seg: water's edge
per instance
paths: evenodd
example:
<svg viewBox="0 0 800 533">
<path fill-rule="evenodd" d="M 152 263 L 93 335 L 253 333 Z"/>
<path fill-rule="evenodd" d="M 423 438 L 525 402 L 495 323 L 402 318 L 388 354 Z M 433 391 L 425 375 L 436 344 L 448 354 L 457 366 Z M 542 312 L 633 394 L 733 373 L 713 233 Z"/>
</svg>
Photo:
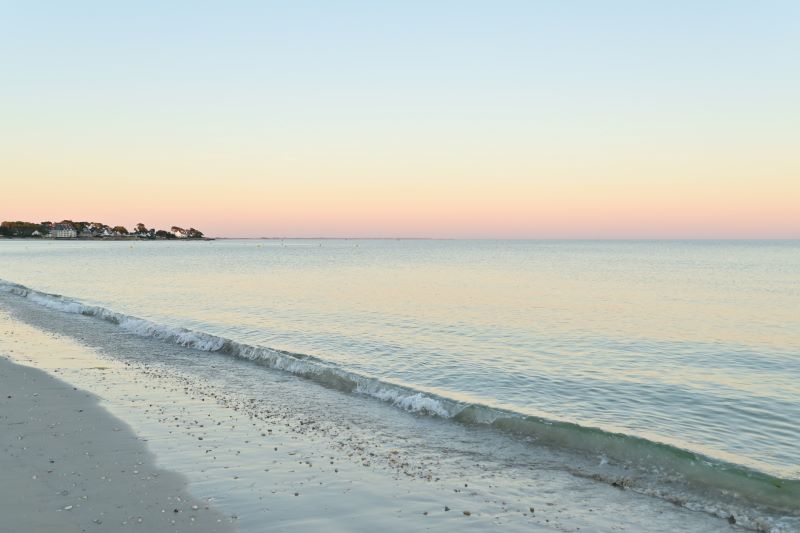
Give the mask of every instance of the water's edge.
<svg viewBox="0 0 800 533">
<path fill-rule="evenodd" d="M 288 372 L 340 391 L 374 398 L 420 415 L 452 420 L 465 425 L 482 425 L 550 447 L 574 451 L 620 465 L 634 472 L 656 473 L 666 485 L 636 487 L 637 479 L 606 478 L 600 471 L 590 477 L 617 485 L 641 490 L 680 504 L 687 503 L 664 488 L 670 484 L 686 486 L 714 500 L 762 507 L 770 512 L 800 517 L 800 480 L 785 479 L 659 442 L 572 423 L 531 416 L 509 410 L 468 403 L 365 376 L 313 356 L 251 345 L 197 331 L 165 325 L 127 315 L 99 306 L 87 305 L 76 299 L 38 291 L 15 283 L 0 280 L 0 290 L 22 297 L 49 309 L 97 318 L 116 325 L 127 332 L 198 350 L 221 353 L 252 361 L 270 368 Z"/>
</svg>

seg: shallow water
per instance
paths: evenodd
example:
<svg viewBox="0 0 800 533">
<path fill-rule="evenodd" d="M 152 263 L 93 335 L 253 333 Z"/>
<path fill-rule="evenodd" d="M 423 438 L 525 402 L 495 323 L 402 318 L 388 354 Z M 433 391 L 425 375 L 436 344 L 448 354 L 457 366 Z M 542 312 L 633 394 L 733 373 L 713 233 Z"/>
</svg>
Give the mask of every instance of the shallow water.
<svg viewBox="0 0 800 533">
<path fill-rule="evenodd" d="M 800 419 L 800 245 L 797 241 L 719 242 L 323 241 L 107 242 L 0 241 L 0 279 L 23 285 L 25 295 L 47 306 L 111 319 L 129 331 L 195 347 L 252 358 L 349 392 L 376 397 L 400 407 L 457 420 L 468 425 L 486 424 L 556 448 L 567 448 L 614 463 L 650 466 L 693 484 L 708 483 L 724 491 L 751 481 L 746 497 L 793 512 L 800 491 L 800 430 L 796 421 Z M 58 293 L 72 298 L 61 301 L 39 293 Z"/>
<path fill-rule="evenodd" d="M 159 465 L 189 477 L 189 492 L 226 514 L 242 533 L 272 531 L 485 531 L 729 531 L 728 517 L 734 512 L 738 525 L 776 531 L 792 531 L 797 520 L 760 515 L 740 508 L 711 506 L 692 499 L 665 501 L 630 486 L 626 491 L 590 474 L 594 465 L 571 453 L 537 445 L 486 427 L 469 426 L 401 410 L 391 405 L 318 385 L 292 374 L 214 352 L 199 351 L 131 333 L 96 317 L 47 309 L 28 299 L 0 291 L 0 356 L 45 369 L 64 381 L 100 396 L 104 407 L 129 424 L 155 454 Z M 604 473 L 625 476 L 625 468 L 603 467 Z"/>
</svg>

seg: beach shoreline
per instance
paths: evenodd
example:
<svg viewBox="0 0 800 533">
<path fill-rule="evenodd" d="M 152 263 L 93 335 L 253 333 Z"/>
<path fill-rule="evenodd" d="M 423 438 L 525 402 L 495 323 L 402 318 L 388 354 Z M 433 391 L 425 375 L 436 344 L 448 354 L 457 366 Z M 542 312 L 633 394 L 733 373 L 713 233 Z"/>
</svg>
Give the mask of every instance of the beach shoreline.
<svg viewBox="0 0 800 533">
<path fill-rule="evenodd" d="M 415 485 L 370 466 L 368 459 L 353 458 L 351 451 L 334 450 L 311 435 L 289 415 L 276 415 L 266 424 L 255 422 L 250 400 L 233 397 L 221 397 L 201 383 L 163 373 L 150 367 L 111 359 L 70 338 L 39 330 L 0 311 L 0 386 L 3 392 L 4 451 L 0 466 L 10 473 L 5 491 L 23 482 L 43 480 L 34 459 L 54 460 L 44 472 L 62 464 L 65 487 L 47 484 L 20 492 L 19 502 L 0 493 L 0 515 L 15 514 L 12 531 L 118 531 L 134 525 L 141 531 L 359 531 L 488 530 L 507 522 L 475 505 L 469 494 L 443 495 L 440 487 Z M 511 531 L 550 531 L 550 518 L 523 517 L 519 512 L 515 523 L 505 523 Z M 38 447 L 20 456 L 14 441 L 19 435 L 28 443 L 35 429 Z M 89 426 L 80 425 L 78 416 L 92 421 Z M 34 399 L 37 412 L 25 408 Z M 101 483 L 117 483 L 112 491 Z M 117 440 L 105 440 L 107 433 Z"/>
<path fill-rule="evenodd" d="M 628 528 L 649 532 L 669 527 L 710 531 L 729 529 L 725 521 L 549 467 L 547 456 L 541 449 L 520 476 L 470 450 L 485 438 L 494 439 L 498 436 L 399 411 L 381 403 L 342 394 L 278 372 L 259 370 L 255 388 L 243 394 L 244 380 L 253 377 L 254 365 L 121 332 L 114 325 L 88 317 L 49 311 L 11 294 L 0 298 L 0 352 L 15 362 L 35 367 L 101 399 L 101 406 L 130 426 L 154 455 L 157 465 L 187 477 L 189 493 L 230 519 L 239 531 L 413 531 L 503 530 L 508 531 L 609 531 Z M 525 446 L 500 437 L 512 460 L 532 453 Z M 423 436 L 441 442 L 433 447 L 418 440 Z M 214 368 L 215 379 L 196 365 Z M 51 494 L 41 494 L 39 500 L 52 503 Z M 437 445 L 452 449 L 442 456 Z M 464 446 L 464 452 L 456 452 L 452 446 Z M 378 435 L 368 428 L 382 427 Z M 406 438 L 417 443 L 409 449 Z"/>
<path fill-rule="evenodd" d="M 9 531 L 65 532 L 70 531 L 122 531 L 135 524 L 151 531 L 233 531 L 229 521 L 206 502 L 192 497 L 187 491 L 184 476 L 156 467 L 155 458 L 127 425 L 104 410 L 95 396 L 56 379 L 41 370 L 17 364 L 0 355 L 0 450 L 0 468 L 3 472 L 4 483 L 0 484 L 0 508 L 5 509 L 2 526 Z"/>
</svg>

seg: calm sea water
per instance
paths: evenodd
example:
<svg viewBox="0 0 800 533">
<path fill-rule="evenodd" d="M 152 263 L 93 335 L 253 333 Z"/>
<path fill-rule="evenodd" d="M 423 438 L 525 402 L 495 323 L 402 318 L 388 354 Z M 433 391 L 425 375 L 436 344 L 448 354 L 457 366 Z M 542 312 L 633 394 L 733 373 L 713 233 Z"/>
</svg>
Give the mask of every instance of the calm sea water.
<svg viewBox="0 0 800 533">
<path fill-rule="evenodd" d="M 740 467 L 747 478 L 763 475 L 782 490 L 800 477 L 800 241 L 695 242 L 307 240 L 281 241 L 220 240 L 211 242 L 0 242 L 0 279 L 37 291 L 70 297 L 60 301 L 35 292 L 27 294 L 52 308 L 86 313 L 87 306 L 99 306 L 90 312 L 133 331 L 200 348 L 269 361 L 270 365 L 323 381 L 352 393 L 375 397 L 405 409 L 471 423 L 486 423 L 554 445 L 624 460 L 645 460 L 661 453 L 664 464 L 688 451 L 687 464 L 715 463 L 725 472 Z M 692 475 L 688 466 L 676 468 L 683 475 Z"/>
</svg>

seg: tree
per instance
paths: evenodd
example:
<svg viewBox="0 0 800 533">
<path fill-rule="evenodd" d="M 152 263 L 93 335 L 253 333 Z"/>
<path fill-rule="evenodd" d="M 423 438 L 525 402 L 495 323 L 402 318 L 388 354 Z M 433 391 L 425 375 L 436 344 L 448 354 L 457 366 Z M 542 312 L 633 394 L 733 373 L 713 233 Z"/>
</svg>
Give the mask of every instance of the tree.
<svg viewBox="0 0 800 533">
<path fill-rule="evenodd" d="M 140 222 L 136 226 L 136 233 L 142 234 L 146 234 L 148 230 L 144 224 Z"/>
<path fill-rule="evenodd" d="M 129 233 L 127 229 L 125 227 L 121 226 L 114 226 L 111 231 L 124 235 L 126 235 Z"/>
<path fill-rule="evenodd" d="M 50 231 L 41 225 L 35 223 L 20 221 L 5 221 L 0 224 L 0 235 L 12 237 L 30 237 L 35 231 L 39 231 L 41 234 Z"/>
<path fill-rule="evenodd" d="M 90 223 L 85 221 L 74 222 L 73 226 L 78 233 L 80 233 L 90 226 Z"/>
</svg>

